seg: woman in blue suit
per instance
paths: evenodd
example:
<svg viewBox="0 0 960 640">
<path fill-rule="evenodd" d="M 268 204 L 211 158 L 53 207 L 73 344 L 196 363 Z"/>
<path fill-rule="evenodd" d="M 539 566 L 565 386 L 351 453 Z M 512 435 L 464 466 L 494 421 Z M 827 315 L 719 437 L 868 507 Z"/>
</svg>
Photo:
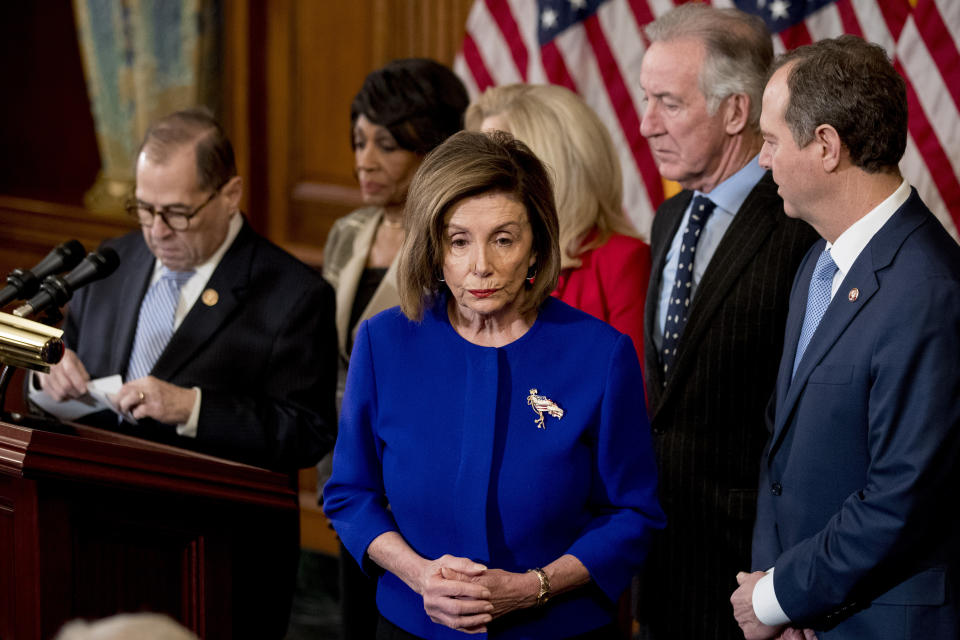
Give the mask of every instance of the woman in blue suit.
<svg viewBox="0 0 960 640">
<path fill-rule="evenodd" d="M 354 344 L 331 476 L 324 493 L 325 510 L 347 548 L 369 573 L 380 573 L 376 598 L 381 615 L 377 638 L 460 638 L 463 631 L 501 638 L 616 638 L 615 602 L 643 561 L 651 532 L 666 523 L 656 497 L 656 477 L 639 364 L 630 339 L 602 322 L 551 297 L 559 272 L 558 224 L 550 182 L 540 161 L 522 144 L 505 135 L 462 132 L 428 155 L 411 184 L 405 217 L 407 232 L 399 263 L 400 307 L 385 311 L 360 325 Z"/>
</svg>

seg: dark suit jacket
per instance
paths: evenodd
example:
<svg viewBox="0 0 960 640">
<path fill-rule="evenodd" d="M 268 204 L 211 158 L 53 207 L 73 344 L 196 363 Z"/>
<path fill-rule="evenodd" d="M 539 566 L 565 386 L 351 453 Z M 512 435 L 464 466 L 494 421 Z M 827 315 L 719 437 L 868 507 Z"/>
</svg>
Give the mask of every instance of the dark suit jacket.
<svg viewBox="0 0 960 640">
<path fill-rule="evenodd" d="M 736 587 L 735 574 L 749 565 L 758 465 L 766 435 L 764 412 L 773 390 L 781 348 L 790 284 L 800 260 L 817 236 L 807 224 L 787 218 L 769 171 L 758 183 L 738 211 L 706 269 L 694 299 L 674 366 L 666 380 L 652 338 L 666 253 L 693 193 L 687 190 L 663 203 L 655 216 L 651 235 L 652 269 L 645 314 L 645 343 L 647 399 L 659 467 L 661 502 L 668 516 L 667 528 L 655 542 L 644 573 L 636 609 L 639 620 L 653 638 L 686 639 L 743 638 L 732 616 L 728 597 Z"/>
<path fill-rule="evenodd" d="M 219 300 L 211 306 L 198 299 L 170 341 L 151 372 L 155 377 L 183 387 L 199 386 L 203 395 L 196 439 L 176 435 L 174 427 L 147 420 L 118 426 L 114 415 L 97 414 L 91 423 L 227 458 L 285 471 L 314 464 L 332 446 L 335 436 L 336 337 L 332 288 L 315 272 L 258 235 L 245 223 L 205 287 L 217 291 Z M 120 255 L 120 268 L 111 276 L 80 290 L 71 302 L 65 326 L 65 343 L 76 351 L 92 378 L 126 372 L 141 303 L 155 262 L 139 231 L 108 242 Z"/>
<path fill-rule="evenodd" d="M 757 570 L 775 565 L 774 583 L 779 603 L 794 622 L 817 629 L 820 640 L 838 638 L 960 638 L 958 560 L 960 549 L 955 505 L 960 466 L 960 249 L 913 191 L 909 199 L 872 239 L 846 275 L 818 327 L 791 382 L 791 372 L 813 267 L 825 243 L 817 243 L 807 256 L 794 284 L 778 381 L 772 435 L 761 467 L 760 494 L 752 560 Z"/>
</svg>

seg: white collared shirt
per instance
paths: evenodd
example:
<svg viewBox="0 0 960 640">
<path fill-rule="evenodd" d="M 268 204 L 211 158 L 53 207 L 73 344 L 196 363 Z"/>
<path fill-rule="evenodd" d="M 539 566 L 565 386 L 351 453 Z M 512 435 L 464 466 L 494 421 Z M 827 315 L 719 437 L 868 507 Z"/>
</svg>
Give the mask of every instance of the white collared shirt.
<svg viewBox="0 0 960 640">
<path fill-rule="evenodd" d="M 833 279 L 831 294 L 831 299 L 836 293 L 846 275 L 852 267 L 856 260 L 873 237 L 908 199 L 911 192 L 909 184 L 904 179 L 895 191 L 876 207 L 853 224 L 837 237 L 833 244 L 827 244 L 838 270 Z"/>
<path fill-rule="evenodd" d="M 838 236 L 833 244 L 826 244 L 838 269 L 832 282 L 831 299 L 836 293 L 853 264 L 875 235 L 889 220 L 910 196 L 911 189 L 906 180 L 902 180 L 898 188 L 876 207 L 854 223 Z M 776 596 L 773 579 L 775 566 L 757 582 L 752 595 L 752 604 L 757 617 L 764 625 L 777 626 L 789 623 L 790 619 L 783 610 Z"/>
</svg>

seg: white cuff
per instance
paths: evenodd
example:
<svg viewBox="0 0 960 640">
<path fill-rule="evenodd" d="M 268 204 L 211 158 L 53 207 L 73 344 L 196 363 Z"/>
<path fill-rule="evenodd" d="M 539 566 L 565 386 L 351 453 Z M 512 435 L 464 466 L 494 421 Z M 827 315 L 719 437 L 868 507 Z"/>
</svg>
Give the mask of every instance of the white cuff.
<svg viewBox="0 0 960 640">
<path fill-rule="evenodd" d="M 191 413 L 186 422 L 176 426 L 176 431 L 178 435 L 186 437 L 197 438 L 199 416 L 201 404 L 201 391 L 199 387 L 192 387 L 196 394 L 195 401 Z"/>
<path fill-rule="evenodd" d="M 782 609 L 776 596 L 773 579 L 775 567 L 767 570 L 767 574 L 756 583 L 752 596 L 752 603 L 755 614 L 760 622 L 768 626 L 780 626 L 790 622 L 789 618 Z"/>
</svg>

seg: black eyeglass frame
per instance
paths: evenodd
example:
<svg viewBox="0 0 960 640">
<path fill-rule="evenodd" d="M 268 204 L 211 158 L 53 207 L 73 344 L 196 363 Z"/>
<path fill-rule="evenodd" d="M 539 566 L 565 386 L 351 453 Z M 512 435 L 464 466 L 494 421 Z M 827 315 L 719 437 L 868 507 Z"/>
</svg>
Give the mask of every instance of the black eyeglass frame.
<svg viewBox="0 0 960 640">
<path fill-rule="evenodd" d="M 131 198 L 125 205 L 127 213 L 136 219 L 142 227 L 151 228 L 154 224 L 158 214 L 163 221 L 172 231 L 185 231 L 189 229 L 190 221 L 219 195 L 226 184 L 226 182 L 213 191 L 204 202 L 188 213 L 176 211 L 171 212 L 168 205 L 158 209 L 152 204 L 143 202 L 135 198 Z M 141 210 L 148 212 L 152 215 L 148 224 L 139 215 Z M 183 220 L 182 226 L 171 224 L 170 215 L 175 220 Z"/>
</svg>

